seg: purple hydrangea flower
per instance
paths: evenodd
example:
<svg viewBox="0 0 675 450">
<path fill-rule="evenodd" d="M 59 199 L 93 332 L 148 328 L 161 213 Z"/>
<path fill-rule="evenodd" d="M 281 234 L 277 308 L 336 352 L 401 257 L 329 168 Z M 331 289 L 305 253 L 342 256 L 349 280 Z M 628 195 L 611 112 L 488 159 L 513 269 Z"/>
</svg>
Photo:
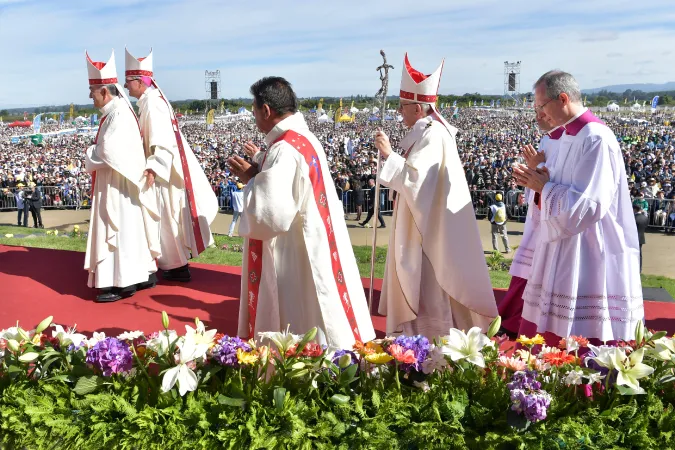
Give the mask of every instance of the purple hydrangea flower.
<svg viewBox="0 0 675 450">
<path fill-rule="evenodd" d="M 86 361 L 102 372 L 104 376 L 108 376 L 125 372 L 129 372 L 132 368 L 133 362 L 132 354 L 127 343 L 119 340 L 117 338 L 109 337 L 97 343 L 87 352 Z"/>
<path fill-rule="evenodd" d="M 547 416 L 547 410 L 550 406 L 551 396 L 546 392 L 541 389 L 541 384 L 536 378 L 538 372 L 531 370 L 515 372 L 511 380 L 507 385 L 510 391 L 510 398 L 512 402 L 511 409 L 519 414 L 523 414 L 528 421 L 533 422 L 544 420 Z"/>
<path fill-rule="evenodd" d="M 524 371 L 519 371 L 513 374 L 511 383 L 506 384 L 510 390 L 518 389 L 528 391 L 541 389 L 541 383 L 536 379 L 537 375 L 537 372 L 533 370 L 528 370 Z"/>
<path fill-rule="evenodd" d="M 67 352 L 73 352 L 77 351 L 82 348 L 85 344 L 84 342 L 83 342 L 76 346 L 74 344 L 70 344 L 67 348 Z"/>
<path fill-rule="evenodd" d="M 232 367 L 240 367 L 237 358 L 237 349 L 241 348 L 245 352 L 249 352 L 253 349 L 249 344 L 238 337 L 223 336 L 211 350 L 211 354 L 212 358 L 222 365 Z"/>
<path fill-rule="evenodd" d="M 401 364 L 400 368 L 408 372 L 413 368 L 417 371 L 421 371 L 422 363 L 426 360 L 431 346 L 429 341 L 426 337 L 421 335 L 409 336 L 401 335 L 396 338 L 393 343 L 399 345 L 405 349 L 403 350 L 413 350 L 416 358 L 416 362 L 412 364 Z"/>
<path fill-rule="evenodd" d="M 519 413 L 524 415 L 527 420 L 531 422 L 535 422 L 546 419 L 547 415 L 547 410 L 550 405 L 551 397 L 546 391 L 535 391 L 528 393 L 526 391 L 519 389 L 515 389 L 511 391 L 510 396 L 512 403 L 511 409 Z"/>
</svg>

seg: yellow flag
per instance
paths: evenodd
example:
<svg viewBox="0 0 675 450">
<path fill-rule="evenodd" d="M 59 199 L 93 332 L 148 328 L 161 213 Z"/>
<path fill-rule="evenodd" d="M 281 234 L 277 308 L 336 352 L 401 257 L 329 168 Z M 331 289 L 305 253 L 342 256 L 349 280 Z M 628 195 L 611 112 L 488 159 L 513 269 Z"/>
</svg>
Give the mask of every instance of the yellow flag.
<svg viewBox="0 0 675 450">
<path fill-rule="evenodd" d="M 74 113 L 74 104 L 71 103 L 70 108 L 70 113 L 69 111 L 70 116 L 70 120 L 72 121 Z"/>
<path fill-rule="evenodd" d="M 215 111 L 216 110 L 212 109 L 209 112 L 208 111 L 206 123 L 208 124 L 212 124 L 214 123 L 214 119 Z"/>
<path fill-rule="evenodd" d="M 343 106 L 343 101 L 341 97 L 339 102 L 340 110 Z"/>
<path fill-rule="evenodd" d="M 352 100 L 350 109 L 354 107 L 354 100 L 353 102 Z"/>
<path fill-rule="evenodd" d="M 627 104 L 627 98 L 624 99 L 624 104 Z"/>
</svg>

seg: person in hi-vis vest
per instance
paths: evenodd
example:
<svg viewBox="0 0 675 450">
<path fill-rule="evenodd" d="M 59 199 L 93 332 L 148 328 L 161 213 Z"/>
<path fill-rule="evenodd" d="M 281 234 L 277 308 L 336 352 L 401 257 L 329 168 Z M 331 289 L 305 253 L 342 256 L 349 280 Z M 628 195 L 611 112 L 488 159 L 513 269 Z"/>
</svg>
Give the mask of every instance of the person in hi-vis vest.
<svg viewBox="0 0 675 450">
<path fill-rule="evenodd" d="M 491 223 L 492 241 L 493 250 L 498 251 L 499 249 L 497 240 L 497 236 L 501 235 L 506 254 L 511 252 L 508 239 L 506 225 L 507 217 L 505 205 L 503 202 L 502 194 L 499 193 L 495 195 L 496 203 L 490 206 L 488 213 L 488 218 Z"/>
</svg>

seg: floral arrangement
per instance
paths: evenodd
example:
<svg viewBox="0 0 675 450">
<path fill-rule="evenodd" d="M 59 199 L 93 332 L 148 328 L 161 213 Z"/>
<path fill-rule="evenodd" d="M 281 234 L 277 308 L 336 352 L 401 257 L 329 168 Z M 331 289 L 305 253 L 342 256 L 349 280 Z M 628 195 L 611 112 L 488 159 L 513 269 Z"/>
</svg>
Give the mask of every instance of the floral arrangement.
<svg viewBox="0 0 675 450">
<path fill-rule="evenodd" d="M 260 333 L 258 341 L 224 335 L 208 328 L 198 319 L 180 335 L 170 328 L 167 313 L 162 313 L 163 330 L 147 335 L 140 331 L 125 332 L 115 337 L 96 332 L 91 338 L 45 319 L 31 332 L 18 325 L 0 332 L 0 443 L 13 448 L 71 447 L 76 448 L 284 448 L 606 448 L 610 447 L 675 448 L 675 339 L 638 327 L 635 340 L 615 346 L 592 346 L 583 337 L 564 338 L 556 348 L 546 346 L 541 336 L 518 338 L 519 348 L 505 350 L 505 340 L 495 336 L 501 322 L 498 317 L 485 335 L 476 327 L 467 332 L 451 328 L 447 336 L 431 341 L 423 336 L 398 336 L 356 344 L 350 349 L 329 348 L 315 343 L 316 328 L 300 336 L 289 331 Z"/>
</svg>

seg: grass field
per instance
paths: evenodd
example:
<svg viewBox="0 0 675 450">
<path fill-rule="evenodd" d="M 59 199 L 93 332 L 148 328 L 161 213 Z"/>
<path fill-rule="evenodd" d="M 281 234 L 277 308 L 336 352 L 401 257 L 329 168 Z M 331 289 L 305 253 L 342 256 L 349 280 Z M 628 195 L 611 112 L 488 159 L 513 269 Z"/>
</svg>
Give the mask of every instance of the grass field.
<svg viewBox="0 0 675 450">
<path fill-rule="evenodd" d="M 84 252 L 86 248 L 86 238 L 79 236 L 69 237 L 45 235 L 47 230 L 12 226 L 0 226 L 0 244 L 77 251 Z M 232 251 L 233 246 L 243 246 L 243 239 L 238 237 L 229 238 L 223 235 L 214 235 L 216 246 L 209 248 L 193 261 L 202 263 L 235 266 L 240 266 L 242 262 L 242 253 L 238 251 Z M 361 277 L 370 277 L 371 248 L 367 246 L 354 246 L 354 251 Z M 648 275 L 642 275 L 643 287 L 665 288 L 675 298 L 675 279 L 660 276 Z M 507 271 L 499 270 L 490 270 L 490 276 L 493 288 L 508 288 L 511 277 Z M 387 248 L 379 247 L 376 253 L 375 278 L 383 278 Z M 19 235 L 36 235 L 30 238 L 4 237 L 8 234 Z M 228 250 L 222 250 L 223 245 L 228 245 Z"/>
</svg>

